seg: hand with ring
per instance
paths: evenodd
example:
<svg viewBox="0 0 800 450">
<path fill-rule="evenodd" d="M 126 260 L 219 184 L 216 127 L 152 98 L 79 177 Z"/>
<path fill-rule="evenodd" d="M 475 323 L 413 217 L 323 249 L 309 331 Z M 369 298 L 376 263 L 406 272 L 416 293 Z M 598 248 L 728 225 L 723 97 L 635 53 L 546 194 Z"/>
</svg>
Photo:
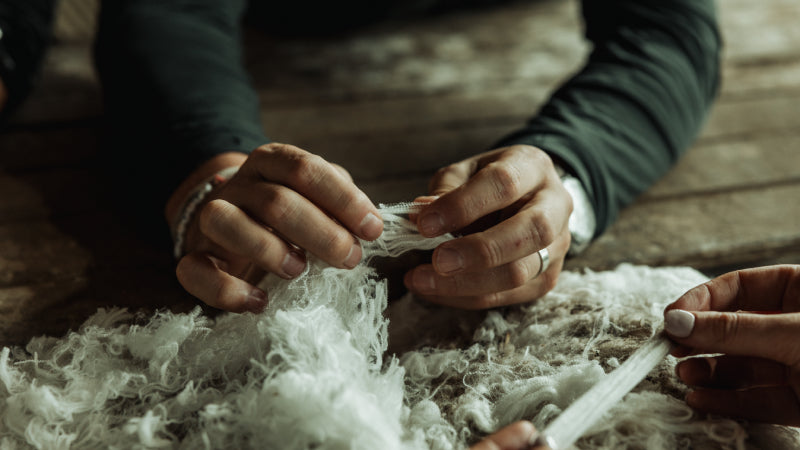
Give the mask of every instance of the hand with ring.
<svg viewBox="0 0 800 450">
<path fill-rule="evenodd" d="M 531 301 L 544 295 L 554 287 L 561 270 L 570 242 L 568 220 L 572 210 L 572 200 L 562 183 L 549 156 L 542 150 L 530 146 L 518 145 L 495 150 L 472 157 L 439 170 L 430 183 L 430 195 L 416 200 L 429 203 L 415 216 L 420 233 L 431 238 L 451 231 L 460 236 L 435 248 L 431 263 L 417 266 L 405 275 L 404 281 L 407 288 L 421 298 L 447 306 L 469 309 L 482 309 Z"/>
</svg>

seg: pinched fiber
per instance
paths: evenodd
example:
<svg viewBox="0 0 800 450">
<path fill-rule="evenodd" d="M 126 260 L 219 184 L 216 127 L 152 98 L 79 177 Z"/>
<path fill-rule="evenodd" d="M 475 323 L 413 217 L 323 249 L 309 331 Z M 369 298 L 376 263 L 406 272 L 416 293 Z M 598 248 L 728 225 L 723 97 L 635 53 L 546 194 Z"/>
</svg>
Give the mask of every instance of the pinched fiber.
<svg viewBox="0 0 800 450">
<path fill-rule="evenodd" d="M 436 308 L 407 296 L 388 305 L 386 284 L 366 262 L 349 271 L 334 269 L 312 260 L 306 273 L 293 281 L 265 280 L 272 303 L 263 314 L 224 314 L 212 320 L 197 310 L 187 314 L 160 312 L 148 318 L 119 309 L 101 309 L 76 331 L 60 338 L 36 337 L 24 348 L 5 348 L 0 351 L 0 449 L 145 449 L 149 448 L 222 449 L 460 449 L 504 425 L 520 419 L 530 419 L 541 429 L 653 335 L 660 324 L 663 306 L 705 278 L 692 269 L 621 266 L 610 272 L 563 273 L 555 290 L 534 303 L 479 313 Z M 792 428 L 756 426 L 695 414 L 681 400 L 685 388 L 673 376 L 674 359 L 667 358 L 577 442 L 579 448 L 791 448 L 799 443 Z M 387 229 L 379 243 L 365 245 L 365 255 L 394 256 L 411 249 L 431 249 L 442 241 L 421 238 L 400 214 L 409 210 L 405 206 L 383 209 Z"/>
</svg>

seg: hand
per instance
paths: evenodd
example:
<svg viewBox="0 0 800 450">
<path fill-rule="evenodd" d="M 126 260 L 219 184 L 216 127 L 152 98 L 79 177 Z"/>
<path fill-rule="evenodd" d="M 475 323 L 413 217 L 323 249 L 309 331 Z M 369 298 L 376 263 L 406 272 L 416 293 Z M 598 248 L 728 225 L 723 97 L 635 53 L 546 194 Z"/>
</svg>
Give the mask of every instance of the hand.
<svg viewBox="0 0 800 450">
<path fill-rule="evenodd" d="M 470 448 L 470 450 L 546 450 L 550 447 L 538 445 L 535 446 L 530 443 L 537 438 L 537 431 L 531 423 L 526 421 L 520 421 L 507 426 L 495 433 L 485 438 L 481 441 Z"/>
<path fill-rule="evenodd" d="M 724 353 L 724 356 L 691 358 L 680 363 L 677 368 L 677 374 L 686 384 L 697 388 L 687 396 L 687 404 L 704 412 L 738 417 L 755 421 L 800 426 L 800 266 L 783 265 L 744 270 L 729 273 L 690 290 L 675 302 L 667 307 L 665 313 L 665 329 L 672 339 L 681 345 L 672 351 L 675 357 L 701 353 Z"/>
<path fill-rule="evenodd" d="M 430 182 L 431 197 L 417 200 L 432 202 L 421 210 L 417 218 L 419 230 L 424 236 L 433 237 L 449 232 L 463 231 L 464 236 L 442 244 L 434 251 L 431 264 L 418 266 L 406 274 L 404 281 L 409 290 L 427 300 L 449 306 L 470 309 L 481 309 L 530 301 L 543 295 L 553 288 L 560 273 L 570 241 L 568 222 L 572 209 L 571 197 L 564 188 L 549 156 L 540 149 L 529 146 L 512 146 L 484 153 L 441 169 Z M 547 247 L 551 261 L 549 269 L 540 274 L 541 262 L 537 251 Z"/>
<path fill-rule="evenodd" d="M 307 264 L 303 248 L 331 265 L 340 268 L 353 268 L 361 261 L 362 251 L 353 234 L 363 239 L 374 240 L 382 233 L 383 225 L 376 208 L 365 194 L 356 187 L 345 170 L 297 147 L 274 143 L 259 147 L 245 160 L 237 174 L 209 196 L 209 200 L 194 217 L 187 234 L 187 254 L 180 260 L 176 270 L 178 279 L 187 291 L 211 306 L 235 312 L 260 311 L 266 306 L 267 294 L 252 285 L 265 271 L 289 279 L 301 274 Z"/>
</svg>

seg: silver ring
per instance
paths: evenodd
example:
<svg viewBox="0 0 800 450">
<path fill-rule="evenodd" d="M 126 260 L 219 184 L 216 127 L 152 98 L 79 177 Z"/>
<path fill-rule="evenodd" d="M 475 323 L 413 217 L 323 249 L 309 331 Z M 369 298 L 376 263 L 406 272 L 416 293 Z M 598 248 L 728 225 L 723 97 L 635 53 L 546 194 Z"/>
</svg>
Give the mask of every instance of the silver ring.
<svg viewBox="0 0 800 450">
<path fill-rule="evenodd" d="M 539 256 L 540 260 L 540 268 L 536 276 L 537 277 L 544 272 L 549 268 L 550 262 L 549 252 L 546 247 L 537 252 Z"/>
</svg>

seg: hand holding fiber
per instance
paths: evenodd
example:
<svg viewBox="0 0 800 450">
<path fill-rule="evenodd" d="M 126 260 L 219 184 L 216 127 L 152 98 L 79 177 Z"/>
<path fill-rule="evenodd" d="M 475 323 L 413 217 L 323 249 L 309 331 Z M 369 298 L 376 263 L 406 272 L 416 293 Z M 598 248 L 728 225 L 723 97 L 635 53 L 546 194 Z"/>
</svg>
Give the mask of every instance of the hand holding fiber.
<svg viewBox="0 0 800 450">
<path fill-rule="evenodd" d="M 191 293 L 211 306 L 232 311 L 260 311 L 266 304 L 266 293 L 252 285 L 265 271 L 289 280 L 306 270 L 306 250 L 335 268 L 354 268 L 362 258 L 362 250 L 357 238 L 373 240 L 380 236 L 383 226 L 378 211 L 366 195 L 355 186 L 345 170 L 295 146 L 274 143 L 262 146 L 252 152 L 235 176 L 211 193 L 191 224 L 186 241 L 187 254 L 179 263 L 177 271 L 179 281 Z"/>
<path fill-rule="evenodd" d="M 512 146 L 484 153 L 440 169 L 430 182 L 430 196 L 417 199 L 431 203 L 420 211 L 416 220 L 421 234 L 428 237 L 438 236 L 447 232 L 456 232 L 463 236 L 439 246 L 433 254 L 432 263 L 416 267 L 405 276 L 405 284 L 415 294 L 430 301 L 450 306 L 471 309 L 487 308 L 530 301 L 540 297 L 552 289 L 560 273 L 570 242 L 568 222 L 572 207 L 571 197 L 564 187 L 548 155 L 540 149 L 529 146 Z"/>
<path fill-rule="evenodd" d="M 800 266 L 785 265 L 743 270 L 729 273 L 690 290 L 665 310 L 665 330 L 675 342 L 682 345 L 672 353 L 681 356 L 702 353 L 725 353 L 721 356 L 691 358 L 680 363 L 677 368 L 678 377 L 696 389 L 687 396 L 687 404 L 701 411 L 758 421 L 796 426 L 800 425 L 800 316 Z"/>
</svg>

